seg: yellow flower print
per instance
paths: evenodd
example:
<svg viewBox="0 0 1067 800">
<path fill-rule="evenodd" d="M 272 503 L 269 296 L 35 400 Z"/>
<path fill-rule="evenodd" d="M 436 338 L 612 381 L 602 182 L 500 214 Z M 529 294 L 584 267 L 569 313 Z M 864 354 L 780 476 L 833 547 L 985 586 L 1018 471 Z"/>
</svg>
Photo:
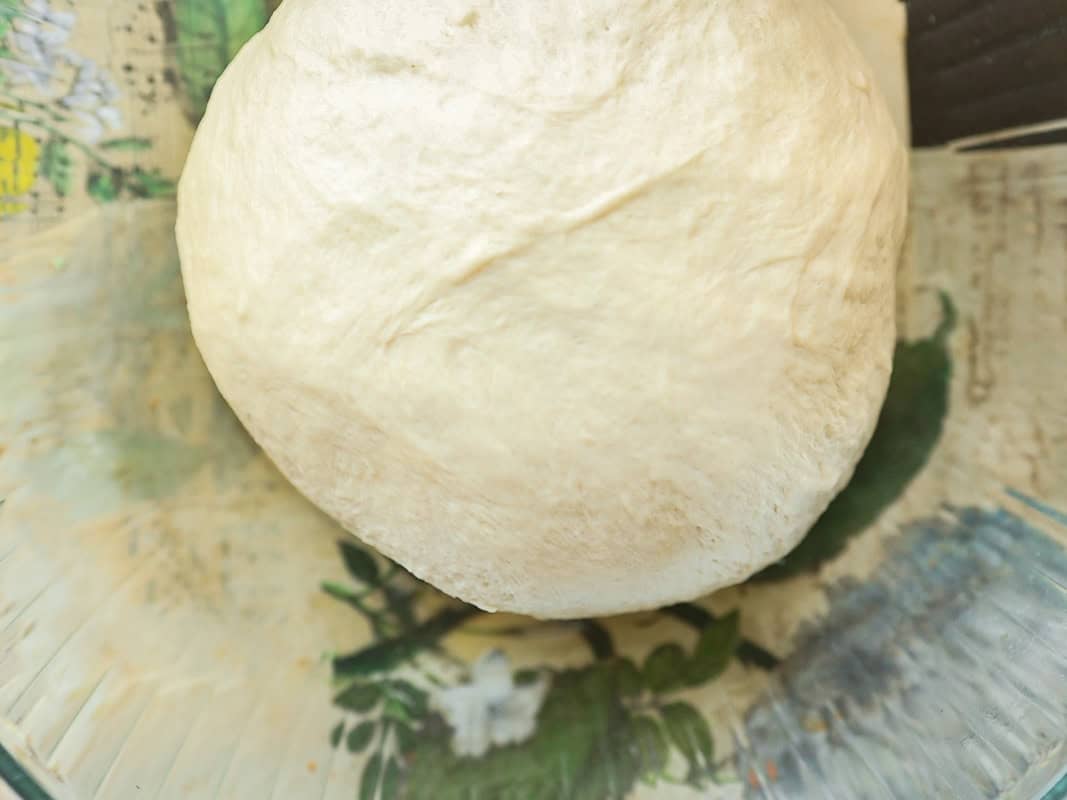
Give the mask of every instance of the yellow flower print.
<svg viewBox="0 0 1067 800">
<path fill-rule="evenodd" d="M 25 209 L 25 204 L 18 202 L 18 198 L 28 192 L 36 181 L 39 150 L 38 142 L 28 134 L 11 127 L 0 127 L 0 217 L 15 214 Z"/>
</svg>

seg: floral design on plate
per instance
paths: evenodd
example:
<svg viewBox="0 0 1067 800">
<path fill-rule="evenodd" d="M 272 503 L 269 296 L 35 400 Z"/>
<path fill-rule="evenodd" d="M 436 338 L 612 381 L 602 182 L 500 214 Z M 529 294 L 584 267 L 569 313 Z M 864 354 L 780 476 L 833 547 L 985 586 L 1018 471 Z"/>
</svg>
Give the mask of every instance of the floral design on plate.
<svg viewBox="0 0 1067 800">
<path fill-rule="evenodd" d="M 17 0 L 5 0 L 10 18 L 10 52 L 5 65 L 12 92 L 22 87 L 32 87 L 40 99 L 51 102 L 66 114 L 52 114 L 61 121 L 69 123 L 71 131 L 87 144 L 96 145 L 107 131 L 118 131 L 122 125 L 122 116 L 116 105 L 119 95 L 119 89 L 109 74 L 91 59 L 69 48 L 68 43 L 77 18 L 73 11 L 56 10 L 47 0 L 22 0 L 20 8 Z"/>
<path fill-rule="evenodd" d="M 72 199 L 80 195 L 101 204 L 126 199 L 172 198 L 177 182 L 152 162 L 157 133 L 133 132 L 126 112 L 142 101 L 131 84 L 125 94 L 107 65 L 120 60 L 123 48 L 115 44 L 101 52 L 90 53 L 97 34 L 78 36 L 83 10 L 71 0 L 0 0 L 0 218 L 22 215 L 39 219 L 66 213 Z M 172 49 L 178 56 L 182 97 L 200 112 L 215 81 L 233 54 L 266 22 L 266 7 L 261 0 L 207 3 L 200 0 L 181 0 L 156 5 L 165 10 L 177 39 Z M 135 69 L 128 60 L 122 69 Z"/>
<path fill-rule="evenodd" d="M 539 676 L 527 685 L 517 685 L 513 679 L 507 656 L 499 650 L 490 650 L 471 666 L 471 681 L 464 685 L 442 689 L 434 695 L 433 706 L 441 712 L 446 722 L 453 730 L 453 751 L 460 756 L 484 756 L 491 747 L 519 743 L 529 738 L 535 730 L 537 715 L 544 700 L 548 685 L 544 676 Z"/>
<path fill-rule="evenodd" d="M 322 590 L 360 613 L 374 638 L 364 647 L 332 658 L 333 675 L 340 685 L 333 704 L 346 715 L 330 731 L 330 742 L 361 758 L 361 797 L 372 798 L 563 797 L 586 798 L 626 797 L 641 781 L 650 786 L 678 784 L 700 789 L 738 780 L 731 758 L 717 759 L 710 721 L 685 695 L 716 680 L 735 659 L 763 668 L 774 665 L 774 657 L 740 635 L 738 613 L 717 617 L 699 605 L 684 604 L 645 615 L 650 623 L 668 618 L 694 629 L 692 645 L 663 640 L 641 659 L 629 656 L 609 624 L 600 621 L 544 622 L 529 620 L 502 630 L 494 616 L 439 594 L 396 565 L 383 562 L 352 540 L 338 543 L 345 566 L 356 587 L 327 581 Z M 563 668 L 547 662 L 514 671 L 503 644 L 556 636 L 589 655 L 584 665 Z M 458 633 L 490 636 L 496 646 L 469 662 L 450 651 L 443 640 Z"/>
</svg>

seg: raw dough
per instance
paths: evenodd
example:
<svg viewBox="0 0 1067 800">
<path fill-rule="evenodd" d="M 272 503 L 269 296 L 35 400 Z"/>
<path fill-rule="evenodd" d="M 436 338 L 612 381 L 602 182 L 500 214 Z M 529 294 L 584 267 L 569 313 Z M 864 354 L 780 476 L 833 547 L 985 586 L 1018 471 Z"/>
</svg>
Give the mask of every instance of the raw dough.
<svg viewBox="0 0 1067 800">
<path fill-rule="evenodd" d="M 907 19 L 907 5 L 900 0 L 829 0 L 830 4 L 841 18 L 860 51 L 870 65 L 875 79 L 886 100 L 903 141 L 910 142 L 910 120 L 907 78 L 906 41 Z"/>
<path fill-rule="evenodd" d="M 356 534 L 443 590 L 483 607 L 562 617 L 634 610 L 687 599 L 740 580 L 793 548 L 848 477 L 870 434 L 887 384 L 893 344 L 893 277 L 905 223 L 906 158 L 870 70 L 824 0 L 541 0 L 381 0 L 305 0 L 284 5 L 221 78 L 196 138 L 180 188 L 178 236 L 194 334 L 219 388 L 260 444 L 299 490 Z"/>
</svg>

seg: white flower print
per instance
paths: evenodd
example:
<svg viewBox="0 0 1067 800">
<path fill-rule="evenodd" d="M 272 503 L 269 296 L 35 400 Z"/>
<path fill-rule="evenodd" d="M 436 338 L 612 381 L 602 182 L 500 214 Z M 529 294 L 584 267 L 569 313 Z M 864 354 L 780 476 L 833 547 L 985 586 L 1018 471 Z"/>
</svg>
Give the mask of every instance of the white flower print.
<svg viewBox="0 0 1067 800">
<path fill-rule="evenodd" d="M 22 8 L 13 18 L 11 26 L 11 35 L 13 58 L 5 60 L 5 69 L 14 83 L 29 83 L 46 92 L 57 69 L 64 61 L 65 47 L 76 18 L 73 13 L 53 11 L 46 0 L 24 0 Z"/>
<path fill-rule="evenodd" d="M 109 130 L 121 128 L 122 117 L 116 105 L 120 92 L 109 75 L 94 62 L 66 47 L 76 19 L 72 12 L 54 10 L 47 0 L 24 0 L 21 8 L 12 21 L 9 37 L 11 55 L 0 64 L 13 86 L 30 85 L 43 97 L 53 101 L 69 112 L 69 118 L 79 126 L 79 137 L 90 143 L 96 143 Z"/>
<path fill-rule="evenodd" d="M 548 682 L 542 675 L 536 682 L 518 687 L 514 682 L 506 655 L 497 649 L 486 653 L 471 668 L 471 683 L 438 691 L 433 698 L 433 706 L 440 711 L 454 732 L 452 750 L 459 756 L 481 757 L 492 747 L 521 742 L 534 733 L 537 716 L 548 689 Z"/>
<path fill-rule="evenodd" d="M 121 126 L 121 115 L 112 104 L 118 99 L 119 93 L 113 81 L 93 63 L 87 60 L 79 59 L 74 80 L 68 93 L 58 101 L 60 105 L 70 110 L 73 116 L 82 123 L 82 137 L 93 144 L 100 139 L 106 129 L 115 130 Z"/>
</svg>

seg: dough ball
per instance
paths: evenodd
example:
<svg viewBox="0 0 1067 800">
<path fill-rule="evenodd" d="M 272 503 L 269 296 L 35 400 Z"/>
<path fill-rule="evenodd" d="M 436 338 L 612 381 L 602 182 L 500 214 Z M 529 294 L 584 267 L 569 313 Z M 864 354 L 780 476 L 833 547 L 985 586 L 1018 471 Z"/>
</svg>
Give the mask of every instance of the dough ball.
<svg viewBox="0 0 1067 800">
<path fill-rule="evenodd" d="M 485 608 L 561 617 L 629 611 L 688 599 L 744 579 L 793 548 L 848 478 L 870 435 L 891 373 L 894 273 L 904 233 L 906 157 L 868 68 L 825 0 L 464 0 L 303 0 L 284 4 L 220 80 L 197 136 L 180 186 L 178 236 L 194 334 L 218 386 L 248 429 L 296 488 L 355 534 L 442 590 Z"/>
</svg>

